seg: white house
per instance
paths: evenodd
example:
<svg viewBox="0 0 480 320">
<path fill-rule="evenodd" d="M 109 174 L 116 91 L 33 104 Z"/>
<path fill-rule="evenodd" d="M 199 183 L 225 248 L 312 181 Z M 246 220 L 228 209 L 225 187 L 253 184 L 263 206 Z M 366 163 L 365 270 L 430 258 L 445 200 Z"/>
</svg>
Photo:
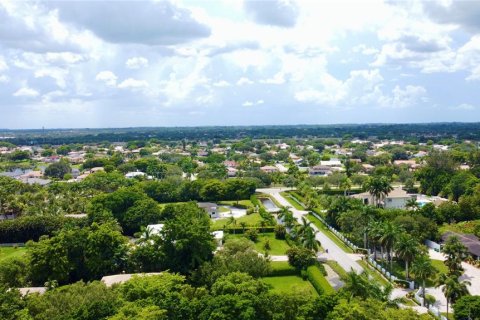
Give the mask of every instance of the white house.
<svg viewBox="0 0 480 320">
<path fill-rule="evenodd" d="M 211 233 L 213 234 L 215 241 L 216 239 L 217 247 L 221 247 L 223 245 L 224 231 L 220 230 L 221 231 L 215 231 Z"/>
<path fill-rule="evenodd" d="M 408 200 L 416 198 L 415 195 L 409 194 L 401 188 L 394 188 L 385 198 L 381 203 L 385 209 L 405 209 L 407 204 Z M 353 195 L 350 197 L 362 200 L 363 203 L 367 205 L 375 205 L 374 198 L 369 192 L 365 192 L 359 194 Z"/>
<path fill-rule="evenodd" d="M 198 202 L 197 205 L 201 208 L 203 209 L 209 214 L 210 218 L 217 218 L 219 217 L 219 213 L 217 204 L 213 203 L 205 202 Z"/>
<path fill-rule="evenodd" d="M 327 176 L 332 174 L 332 170 L 331 167 L 319 165 L 318 165 L 310 168 L 309 169 L 309 175 L 312 176 Z"/>
</svg>

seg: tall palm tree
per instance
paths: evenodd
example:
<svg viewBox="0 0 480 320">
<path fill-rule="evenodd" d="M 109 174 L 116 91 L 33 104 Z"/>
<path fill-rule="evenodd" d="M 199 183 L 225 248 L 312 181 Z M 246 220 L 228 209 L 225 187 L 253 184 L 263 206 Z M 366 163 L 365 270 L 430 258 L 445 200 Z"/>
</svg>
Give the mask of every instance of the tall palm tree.
<svg viewBox="0 0 480 320">
<path fill-rule="evenodd" d="M 414 260 L 416 255 L 419 253 L 418 246 L 418 242 L 411 236 L 405 233 L 403 233 L 398 236 L 397 241 L 395 245 L 395 251 L 398 257 L 404 261 L 405 263 L 406 277 L 408 281 L 409 278 L 409 264 Z"/>
<path fill-rule="evenodd" d="M 426 280 L 431 278 L 436 275 L 436 270 L 433 266 L 429 256 L 425 255 L 419 255 L 413 262 L 412 266 L 411 271 L 414 275 L 416 280 L 420 282 L 422 287 L 422 295 L 424 301 L 425 299 L 425 286 Z"/>
<path fill-rule="evenodd" d="M 352 271 L 348 272 L 344 280 L 345 284 L 343 289 L 349 293 L 348 300 L 349 301 L 354 297 L 358 297 L 364 299 L 368 298 L 370 295 L 370 287 L 369 283 L 368 278 L 365 273 L 361 274 L 357 274 L 354 270 L 350 270 Z"/>
<path fill-rule="evenodd" d="M 346 177 L 341 181 L 340 186 L 340 188 L 343 189 L 344 193 L 344 196 L 347 196 L 347 192 L 352 188 L 352 183 L 350 179 L 351 178 Z"/>
<path fill-rule="evenodd" d="M 300 240 L 302 244 L 302 246 L 313 251 L 314 252 L 318 252 L 319 248 L 321 245 L 320 241 L 316 239 L 316 235 L 318 232 L 313 229 L 312 227 L 306 229 Z"/>
<path fill-rule="evenodd" d="M 468 281 L 461 281 L 460 283 L 458 276 L 454 275 L 450 276 L 442 274 L 437 281 L 436 285 L 437 287 L 442 286 L 442 291 L 447 301 L 447 318 L 448 320 L 449 308 L 449 304 L 453 304 L 460 298 L 464 296 L 469 294 L 468 286 L 472 284 Z"/>
<path fill-rule="evenodd" d="M 463 273 L 463 268 L 461 264 L 464 259 L 468 256 L 468 252 L 467 248 L 463 244 L 457 236 L 450 236 L 447 240 L 442 248 L 442 252 L 446 255 L 446 259 L 444 262 L 447 267 L 448 267 L 450 275 L 455 275 L 459 276 Z"/>
<path fill-rule="evenodd" d="M 389 221 L 384 223 L 382 228 L 381 231 L 380 243 L 382 247 L 386 249 L 387 255 L 387 259 L 390 263 L 390 272 L 392 269 L 392 261 L 393 259 L 392 254 L 392 250 L 395 244 L 396 239 L 398 234 L 399 234 L 399 230 L 398 226 L 395 225 L 391 222 Z"/>
<path fill-rule="evenodd" d="M 292 207 L 288 206 L 282 206 L 277 214 L 278 218 L 279 219 L 285 223 L 285 217 L 291 213 L 290 208 Z"/>
<path fill-rule="evenodd" d="M 380 203 L 393 189 L 388 178 L 381 176 L 373 176 L 368 179 L 364 185 L 364 189 L 370 193 L 376 206 L 380 206 Z"/>
</svg>

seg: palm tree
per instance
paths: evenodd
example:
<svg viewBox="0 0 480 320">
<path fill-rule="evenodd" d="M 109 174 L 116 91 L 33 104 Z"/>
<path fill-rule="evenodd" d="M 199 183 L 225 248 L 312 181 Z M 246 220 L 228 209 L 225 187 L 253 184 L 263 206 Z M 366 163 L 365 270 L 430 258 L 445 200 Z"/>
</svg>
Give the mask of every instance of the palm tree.
<svg viewBox="0 0 480 320">
<path fill-rule="evenodd" d="M 399 233 L 399 228 L 391 222 L 385 222 L 382 227 L 381 232 L 382 234 L 379 240 L 382 247 L 386 249 L 387 255 L 387 259 L 390 263 L 390 271 L 392 271 L 392 261 L 393 259 L 392 254 L 392 250 L 394 246 L 397 236 Z"/>
<path fill-rule="evenodd" d="M 347 196 L 347 192 L 351 189 L 352 185 L 352 184 L 351 180 L 347 177 L 346 177 L 341 181 L 340 186 L 340 188 L 343 189 L 344 193 L 344 196 Z"/>
<path fill-rule="evenodd" d="M 290 208 L 292 207 L 286 206 L 282 206 L 277 214 L 278 218 L 279 219 L 285 223 L 285 217 L 291 213 Z"/>
<path fill-rule="evenodd" d="M 380 206 L 380 202 L 393 190 L 393 188 L 390 183 L 390 181 L 386 177 L 380 176 L 369 177 L 369 178 L 364 185 L 364 189 L 370 193 L 376 206 Z"/>
<path fill-rule="evenodd" d="M 235 218 L 232 215 L 228 220 L 228 225 L 232 224 L 234 228 L 233 230 L 235 235 L 236 232 L 235 231 L 236 222 L 237 222 Z"/>
<path fill-rule="evenodd" d="M 408 281 L 409 277 L 409 263 L 411 263 L 419 252 L 418 247 L 418 242 L 412 237 L 405 233 L 403 233 L 398 236 L 397 241 L 395 245 L 395 251 L 398 257 L 405 262 L 406 278 Z"/>
<path fill-rule="evenodd" d="M 442 291 L 447 301 L 447 318 L 448 320 L 449 308 L 449 303 L 453 304 L 460 298 L 464 296 L 469 294 L 468 286 L 472 284 L 468 281 L 461 281 L 460 283 L 458 276 L 454 275 L 450 276 L 442 274 L 437 281 L 436 287 L 443 286 Z"/>
<path fill-rule="evenodd" d="M 455 275 L 459 276 L 463 273 L 463 268 L 461 264 L 464 259 L 468 256 L 468 250 L 459 239 L 457 236 L 450 236 L 447 240 L 442 248 L 442 252 L 446 255 L 446 259 L 444 262 L 447 267 L 448 267 L 450 275 Z"/>
<path fill-rule="evenodd" d="M 409 199 L 408 199 L 405 205 L 406 209 L 410 209 L 415 211 L 416 210 L 420 207 L 419 206 L 416 199 L 415 198 L 411 198 Z"/>
<path fill-rule="evenodd" d="M 241 226 L 242 230 L 243 234 L 244 233 L 247 226 L 247 223 L 244 221 L 242 221 L 238 224 Z"/>
<path fill-rule="evenodd" d="M 411 272 L 415 275 L 415 279 L 421 283 L 423 300 L 425 301 L 425 284 L 427 279 L 431 278 L 436 275 L 436 269 L 434 268 L 430 259 L 427 255 L 419 255 L 413 262 Z"/>
<path fill-rule="evenodd" d="M 295 229 L 295 233 L 298 238 L 302 238 L 305 233 L 307 229 L 311 228 L 311 225 L 312 223 L 302 216 L 301 219 L 301 223 L 297 225 Z"/>
<path fill-rule="evenodd" d="M 361 274 L 357 274 L 354 270 L 350 270 L 352 271 L 348 272 L 344 280 L 345 284 L 342 289 L 350 293 L 348 297 L 348 302 L 354 297 L 358 297 L 364 299 L 368 298 L 370 295 L 370 287 L 368 279 L 365 273 Z"/>
<path fill-rule="evenodd" d="M 305 231 L 300 240 L 302 244 L 302 246 L 313 251 L 313 252 L 317 252 L 318 251 L 321 244 L 316 238 L 317 230 L 316 232 L 313 228 L 309 227 Z"/>
</svg>

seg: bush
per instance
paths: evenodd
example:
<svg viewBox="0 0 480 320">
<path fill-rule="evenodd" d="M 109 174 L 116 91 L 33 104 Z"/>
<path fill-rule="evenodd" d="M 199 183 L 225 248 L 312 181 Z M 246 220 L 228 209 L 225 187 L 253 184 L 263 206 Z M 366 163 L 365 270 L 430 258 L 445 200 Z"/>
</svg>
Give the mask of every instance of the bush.
<svg viewBox="0 0 480 320">
<path fill-rule="evenodd" d="M 322 273 L 318 266 L 317 265 L 313 265 L 313 266 L 308 267 L 306 271 L 308 279 L 320 296 L 321 294 L 328 293 L 326 294 L 334 293 L 334 290 L 322 274 Z"/>
<path fill-rule="evenodd" d="M 245 236 L 250 240 L 254 242 L 257 242 L 258 240 L 258 230 L 256 229 L 250 229 L 245 232 Z"/>
<path fill-rule="evenodd" d="M 66 226 L 87 226 L 87 219 L 67 218 L 60 216 L 26 216 L 11 220 L 5 220 L 0 222 L 0 243 L 23 243 L 32 240 L 37 241 L 43 235 L 50 235 Z"/>
<path fill-rule="evenodd" d="M 276 225 L 274 231 L 276 240 L 277 239 L 284 240 L 286 236 L 286 230 L 285 226 L 278 224 L 280 225 Z"/>
</svg>

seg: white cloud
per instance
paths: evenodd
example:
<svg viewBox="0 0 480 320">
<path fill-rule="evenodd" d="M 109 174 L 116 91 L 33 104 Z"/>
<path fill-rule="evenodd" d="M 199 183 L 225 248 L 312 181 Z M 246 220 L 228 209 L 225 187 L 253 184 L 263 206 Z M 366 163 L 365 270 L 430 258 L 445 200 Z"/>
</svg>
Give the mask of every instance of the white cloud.
<svg viewBox="0 0 480 320">
<path fill-rule="evenodd" d="M 232 85 L 228 82 L 224 80 L 219 80 L 221 81 L 218 81 L 212 84 L 214 87 L 218 87 L 222 88 L 223 87 L 228 87 Z"/>
<path fill-rule="evenodd" d="M 244 77 L 241 77 L 237 82 L 236 84 L 239 86 L 248 85 L 254 84 L 254 82 L 248 78 Z"/>
<path fill-rule="evenodd" d="M 260 24 L 284 27 L 295 27 L 299 13 L 299 7 L 294 1 L 288 0 L 272 0 L 268 1 L 256 0 L 244 0 L 244 7 L 247 14 L 252 20 Z"/>
<path fill-rule="evenodd" d="M 139 69 L 148 66 L 148 59 L 147 59 L 143 57 L 131 57 L 133 58 L 129 58 L 126 62 L 126 67 L 129 69 Z"/>
<path fill-rule="evenodd" d="M 10 78 L 8 76 L 4 75 L 0 75 L 0 82 L 2 83 L 6 83 L 10 81 Z"/>
<path fill-rule="evenodd" d="M 33 98 L 39 95 L 39 93 L 37 90 L 27 87 L 23 87 L 19 89 L 14 93 L 13 92 L 13 96 L 18 97 L 26 97 Z"/>
<path fill-rule="evenodd" d="M 250 101 L 248 100 L 242 103 L 242 106 L 247 107 L 255 106 L 256 105 L 260 105 L 264 104 L 264 100 L 260 99 L 256 101 Z"/>
<path fill-rule="evenodd" d="M 107 71 L 109 70 L 105 71 L 102 71 L 97 74 L 95 78 L 97 81 L 101 81 L 105 83 L 107 86 L 111 86 L 112 87 L 116 86 L 117 78 L 117 76 L 111 71 Z"/>
<path fill-rule="evenodd" d="M 4 57 L 0 55 L 0 71 L 4 71 L 8 69 L 8 66 L 6 62 Z"/>
<path fill-rule="evenodd" d="M 118 88 L 123 89 L 138 89 L 145 88 L 149 86 L 147 81 L 143 80 L 139 80 L 131 78 L 128 78 L 120 83 L 118 86 Z"/>
<path fill-rule="evenodd" d="M 452 109 L 457 110 L 471 111 L 476 109 L 475 106 L 471 105 L 472 104 L 463 103 L 461 104 L 460 104 L 454 107 L 452 107 Z"/>
</svg>

